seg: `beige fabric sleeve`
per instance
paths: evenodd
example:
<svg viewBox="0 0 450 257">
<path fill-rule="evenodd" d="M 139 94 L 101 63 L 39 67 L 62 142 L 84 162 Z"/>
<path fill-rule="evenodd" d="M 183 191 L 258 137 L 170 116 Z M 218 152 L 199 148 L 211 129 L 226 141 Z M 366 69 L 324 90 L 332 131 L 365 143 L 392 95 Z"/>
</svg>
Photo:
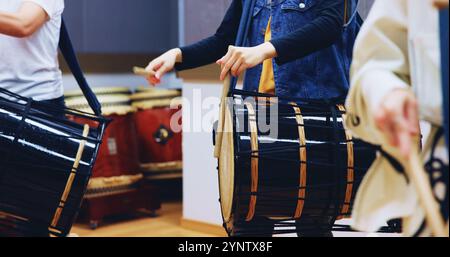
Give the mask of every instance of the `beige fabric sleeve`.
<svg viewBox="0 0 450 257">
<path fill-rule="evenodd" d="M 374 114 L 384 97 L 394 89 L 401 88 L 410 88 L 410 79 L 408 53 L 408 25 L 407 0 L 377 0 L 374 5 L 368 18 L 362 28 L 356 42 L 353 62 L 351 70 L 351 88 L 346 104 L 348 114 L 344 124 L 359 138 L 376 145 L 382 145 L 384 150 L 395 158 L 400 160 L 397 150 L 389 145 L 387 138 L 375 127 Z M 418 200 L 414 189 L 406 180 L 403 174 L 398 173 L 386 158 L 379 155 L 362 181 L 356 197 L 352 217 L 354 222 L 353 227 L 358 230 L 373 232 L 385 225 L 388 220 L 400 217 L 405 217 L 405 234 L 410 235 L 416 230 L 423 218 L 423 214 L 418 205 Z"/>
<path fill-rule="evenodd" d="M 378 0 L 375 3 L 366 21 L 362 28 L 355 44 L 354 55 L 351 70 L 351 87 L 346 106 L 350 117 L 346 121 L 347 127 L 353 131 L 357 136 L 372 143 L 378 144 L 382 143 L 382 139 L 374 124 L 373 116 L 384 97 L 395 88 L 409 88 L 409 78 L 408 42 L 407 27 L 407 0 L 398 0 L 394 1 L 384 0 Z"/>
</svg>

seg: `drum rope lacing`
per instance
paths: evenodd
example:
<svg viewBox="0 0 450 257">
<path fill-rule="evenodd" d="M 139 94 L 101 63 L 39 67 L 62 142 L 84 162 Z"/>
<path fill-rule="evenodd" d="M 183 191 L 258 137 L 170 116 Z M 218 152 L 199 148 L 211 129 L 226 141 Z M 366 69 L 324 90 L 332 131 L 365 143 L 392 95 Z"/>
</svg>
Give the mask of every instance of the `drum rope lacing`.
<svg viewBox="0 0 450 257">
<path fill-rule="evenodd" d="M 341 210 L 342 206 L 341 203 L 344 198 L 342 195 L 342 191 L 343 183 L 340 178 L 339 169 L 344 166 L 342 164 L 342 160 L 340 157 L 338 144 L 339 140 L 338 122 L 337 118 L 338 114 L 335 106 L 330 108 L 332 116 L 332 120 L 334 131 L 334 143 L 335 145 L 333 154 L 336 162 L 336 164 L 334 167 L 335 188 L 335 192 L 338 192 L 338 197 L 335 197 L 334 205 L 335 215 L 332 215 L 333 219 L 330 223 L 330 230 L 337 219 L 337 218 L 341 216 Z M 330 189 L 329 194 L 331 195 L 334 193 Z M 332 197 L 328 198 L 332 200 Z"/>
</svg>

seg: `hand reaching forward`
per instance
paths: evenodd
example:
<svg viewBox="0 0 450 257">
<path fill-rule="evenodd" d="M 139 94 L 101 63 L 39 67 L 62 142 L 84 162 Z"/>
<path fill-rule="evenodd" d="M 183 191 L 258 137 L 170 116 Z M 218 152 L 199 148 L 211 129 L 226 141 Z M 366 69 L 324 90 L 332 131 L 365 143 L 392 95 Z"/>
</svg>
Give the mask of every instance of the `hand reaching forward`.
<svg viewBox="0 0 450 257">
<path fill-rule="evenodd" d="M 146 69 L 145 69 L 149 74 L 147 77 L 148 82 L 153 86 L 160 83 L 162 78 L 166 73 L 172 71 L 176 63 L 182 61 L 182 53 L 180 49 L 176 48 L 177 49 L 172 49 L 150 62 Z"/>
</svg>

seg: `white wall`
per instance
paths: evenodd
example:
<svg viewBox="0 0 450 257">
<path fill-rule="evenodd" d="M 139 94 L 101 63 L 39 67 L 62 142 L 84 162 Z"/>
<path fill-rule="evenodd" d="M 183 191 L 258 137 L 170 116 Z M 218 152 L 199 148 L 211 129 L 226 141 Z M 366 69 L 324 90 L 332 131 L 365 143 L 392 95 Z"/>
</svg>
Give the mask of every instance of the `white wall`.
<svg viewBox="0 0 450 257">
<path fill-rule="evenodd" d="M 190 106 L 183 104 L 183 199 L 183 218 L 185 219 L 207 223 L 221 225 L 222 223 L 220 210 L 218 185 L 217 166 L 217 161 L 213 157 L 213 151 L 212 132 L 213 120 L 216 120 L 219 112 L 218 106 L 200 108 L 200 104 L 204 99 L 212 97 L 218 98 L 221 94 L 222 86 L 218 84 L 197 84 L 185 83 L 183 86 L 183 97 L 189 100 Z M 198 117 L 205 117 L 212 112 L 215 118 L 204 121 L 203 127 L 210 131 L 193 131 L 193 129 L 198 129 L 199 125 L 197 121 Z M 194 99 L 194 93 L 197 98 L 201 93 L 201 100 L 198 98 Z"/>
</svg>

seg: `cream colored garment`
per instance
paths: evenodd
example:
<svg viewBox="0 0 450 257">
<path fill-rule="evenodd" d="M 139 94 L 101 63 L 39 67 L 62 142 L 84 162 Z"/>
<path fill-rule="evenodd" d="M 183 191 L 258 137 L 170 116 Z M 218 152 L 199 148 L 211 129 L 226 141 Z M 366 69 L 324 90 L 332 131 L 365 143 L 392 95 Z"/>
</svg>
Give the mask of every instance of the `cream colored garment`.
<svg viewBox="0 0 450 257">
<path fill-rule="evenodd" d="M 352 130 L 356 136 L 376 145 L 382 145 L 384 150 L 401 162 L 397 150 L 389 146 L 387 139 L 375 126 L 372 113 L 376 110 L 383 98 L 395 88 L 410 88 L 415 92 L 419 102 L 421 119 L 439 126 L 442 122 L 441 108 L 442 97 L 439 74 L 438 15 L 428 0 L 377 0 L 374 5 L 356 41 L 351 72 L 351 89 L 346 103 L 349 114 L 345 122 L 348 129 Z M 404 176 L 396 171 L 385 158 L 379 156 L 364 179 L 357 195 L 353 211 L 354 227 L 359 230 L 373 232 L 386 223 L 390 219 L 404 216 L 404 234 L 413 235 L 422 223 L 424 214 L 419 205 L 415 190 L 411 184 L 407 184 Z"/>
</svg>

